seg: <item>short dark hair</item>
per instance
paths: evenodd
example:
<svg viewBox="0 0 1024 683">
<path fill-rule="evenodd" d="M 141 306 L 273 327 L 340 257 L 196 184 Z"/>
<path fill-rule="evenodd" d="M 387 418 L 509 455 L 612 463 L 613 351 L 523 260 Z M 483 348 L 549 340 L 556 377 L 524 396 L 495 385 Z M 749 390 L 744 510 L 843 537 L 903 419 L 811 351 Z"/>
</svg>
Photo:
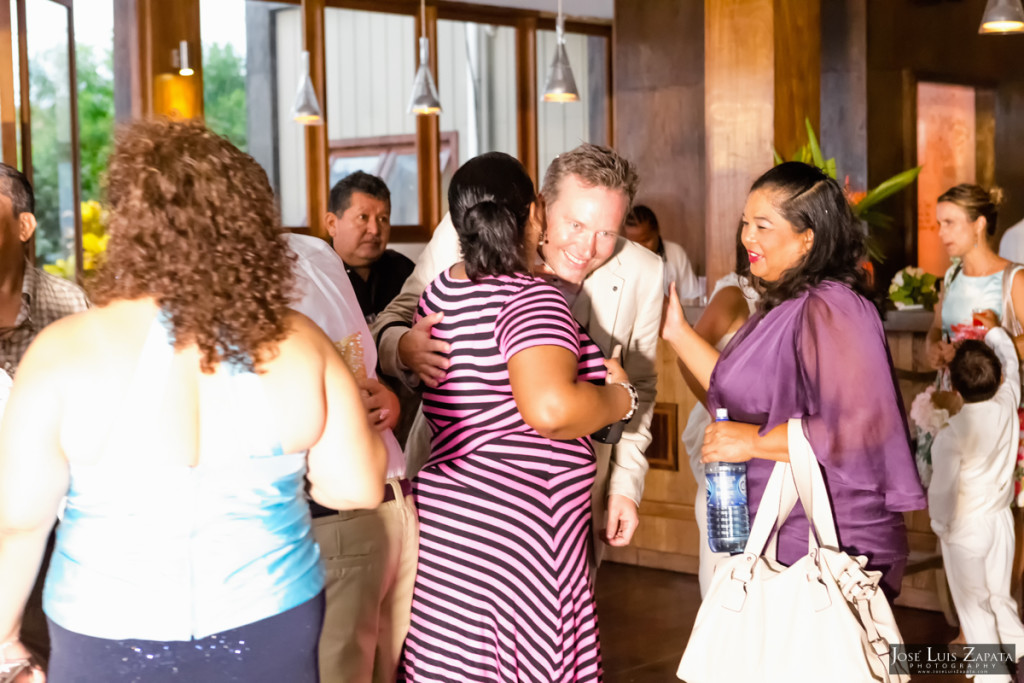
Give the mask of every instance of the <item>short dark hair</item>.
<svg viewBox="0 0 1024 683">
<path fill-rule="evenodd" d="M 490 275 L 509 275 L 527 271 L 523 253 L 525 232 L 530 213 L 530 208 L 536 198 L 533 182 L 520 162 L 507 154 L 499 152 L 489 152 L 471 159 L 456 171 L 449 186 L 448 195 L 451 218 L 458 236 L 468 277 L 475 281 Z"/>
<path fill-rule="evenodd" d="M 772 195 L 772 204 L 800 235 L 812 229 L 814 238 L 811 248 L 798 264 L 783 273 L 779 280 L 769 283 L 758 281 L 762 290 L 759 306 L 763 313 L 827 279 L 847 285 L 869 300 L 874 300 L 862 263 L 866 259 L 865 231 L 856 219 L 841 186 L 821 169 L 801 162 L 785 162 L 767 171 L 755 181 L 750 191 L 764 190 Z"/>
<path fill-rule="evenodd" d="M 351 203 L 351 197 L 354 192 L 360 192 L 387 203 L 390 210 L 390 191 L 382 179 L 377 176 L 360 171 L 356 171 L 337 182 L 331 190 L 329 195 L 328 210 L 337 215 L 343 214 L 349 207 Z"/>
<path fill-rule="evenodd" d="M 950 364 L 950 378 L 953 388 L 960 393 L 966 403 L 975 403 L 987 400 L 993 397 L 997 391 L 1001 382 L 1002 366 L 998 356 L 984 341 L 969 339 L 960 343 Z"/>
<path fill-rule="evenodd" d="M 654 232 L 658 233 L 660 232 L 658 220 L 652 209 L 645 205 L 640 204 L 634 206 L 632 210 L 627 216 L 626 221 L 626 225 L 631 226 L 636 226 L 646 222 Z"/>
<path fill-rule="evenodd" d="M 11 200 L 15 219 L 23 213 L 34 213 L 34 194 L 33 189 L 27 178 L 20 170 L 0 162 L 0 192 Z"/>
</svg>

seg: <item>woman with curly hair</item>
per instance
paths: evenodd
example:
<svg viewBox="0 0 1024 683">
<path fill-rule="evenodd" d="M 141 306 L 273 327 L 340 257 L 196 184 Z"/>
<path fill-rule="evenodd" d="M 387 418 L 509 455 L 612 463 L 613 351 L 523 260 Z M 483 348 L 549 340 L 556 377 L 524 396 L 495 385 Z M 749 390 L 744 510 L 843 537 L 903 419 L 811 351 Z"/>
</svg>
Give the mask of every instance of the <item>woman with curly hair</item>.
<svg viewBox="0 0 1024 683">
<path fill-rule="evenodd" d="M 748 489 L 752 517 L 776 461 L 789 462 L 788 420 L 798 418 L 821 466 L 834 510 L 840 545 L 850 554 L 868 556 L 868 568 L 883 571 L 882 587 L 890 598 L 899 592 L 908 551 L 903 512 L 924 508 L 925 499 L 910 450 L 908 431 L 881 320 L 871 296 L 861 264 L 865 256 L 864 236 L 838 183 L 815 167 L 791 161 L 767 171 L 753 184 L 743 212 L 741 238 L 760 297 L 756 310 L 720 353 L 688 326 L 673 291 L 662 333 L 707 394 L 707 410 L 727 409 L 730 421 L 714 422 L 706 430 L 702 453 L 703 462 L 748 462 Z M 779 531 L 778 560 L 789 565 L 808 551 L 808 522 L 798 504 Z"/>
<path fill-rule="evenodd" d="M 366 417 L 354 379 L 326 336 L 310 320 L 289 310 L 292 256 L 282 241 L 273 196 L 264 172 L 254 160 L 196 123 L 145 120 L 120 131 L 109 165 L 110 239 L 106 263 L 94 283 L 95 308 L 47 327 L 27 351 L 0 430 L 0 643 L 0 668 L 27 654 L 16 639 L 19 618 L 62 496 L 67 498 L 43 597 L 52 639 L 49 681 L 315 681 L 323 603 L 323 572 L 311 531 L 305 486 L 314 500 L 336 509 L 374 507 L 383 497 L 385 450 Z"/>
</svg>

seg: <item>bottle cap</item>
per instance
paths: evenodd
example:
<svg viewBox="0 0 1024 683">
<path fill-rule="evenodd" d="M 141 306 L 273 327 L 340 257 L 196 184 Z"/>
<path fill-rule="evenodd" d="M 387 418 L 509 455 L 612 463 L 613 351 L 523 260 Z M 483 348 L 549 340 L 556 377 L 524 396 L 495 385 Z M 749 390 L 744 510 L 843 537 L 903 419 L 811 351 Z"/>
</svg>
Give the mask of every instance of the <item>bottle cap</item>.
<svg viewBox="0 0 1024 683">
<path fill-rule="evenodd" d="M 715 416 L 716 421 L 728 421 L 728 410 L 725 408 L 717 408 Z"/>
</svg>

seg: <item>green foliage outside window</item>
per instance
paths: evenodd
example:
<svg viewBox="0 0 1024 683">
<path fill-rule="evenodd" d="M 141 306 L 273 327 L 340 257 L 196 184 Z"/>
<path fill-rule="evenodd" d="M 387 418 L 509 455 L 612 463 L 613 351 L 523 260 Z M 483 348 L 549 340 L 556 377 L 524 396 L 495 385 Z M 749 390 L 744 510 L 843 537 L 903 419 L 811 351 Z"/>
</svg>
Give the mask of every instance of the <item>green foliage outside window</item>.
<svg viewBox="0 0 1024 683">
<path fill-rule="evenodd" d="M 114 138 L 115 116 L 112 50 L 78 44 L 76 51 L 82 211 L 84 227 L 83 236 L 87 242 L 106 233 L 92 229 L 91 215 L 100 216 L 105 192 L 105 173 Z M 61 74 L 67 52 L 63 46 L 42 54 L 30 76 L 33 177 L 38 225 L 36 241 L 37 252 L 44 261 L 48 255 L 72 251 L 69 245 L 60 245 L 60 180 L 57 163 L 68 155 L 55 133 L 59 124 L 55 102 L 58 96 L 54 74 Z M 207 125 L 244 151 L 247 145 L 247 111 L 244 56 L 235 54 L 233 46 L 214 44 L 204 56 L 204 102 Z M 59 259 L 46 270 L 74 280 L 75 267 L 74 260 Z M 92 242 L 87 246 L 86 265 L 90 265 L 106 245 L 105 237 L 97 248 Z"/>
</svg>

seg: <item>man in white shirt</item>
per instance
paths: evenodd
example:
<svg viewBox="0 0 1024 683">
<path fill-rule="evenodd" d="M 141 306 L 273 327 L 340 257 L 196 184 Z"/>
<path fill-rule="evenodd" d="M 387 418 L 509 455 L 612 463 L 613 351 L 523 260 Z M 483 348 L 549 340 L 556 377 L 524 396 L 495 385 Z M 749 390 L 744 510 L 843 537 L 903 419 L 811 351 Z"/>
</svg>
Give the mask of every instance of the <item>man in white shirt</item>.
<svg viewBox="0 0 1024 683">
<path fill-rule="evenodd" d="M 294 270 L 297 279 L 293 308 L 312 319 L 331 338 L 360 385 L 370 421 L 379 429 L 388 451 L 387 479 L 382 503 L 374 510 L 334 511 L 310 501 L 314 533 L 326 570 L 325 588 L 326 608 L 319 649 L 321 680 L 325 683 L 391 683 L 394 679 L 403 641 L 408 629 L 418 550 L 418 523 L 410 485 L 404 477 L 406 459 L 392 431 L 398 419 L 398 398 L 376 379 L 377 352 L 343 262 L 327 243 L 315 237 L 290 234 L 284 237 L 298 257 Z"/>
<path fill-rule="evenodd" d="M 1008 260 L 1017 263 L 1024 263 L 1024 219 L 1008 228 L 1000 240 L 999 249 L 999 255 Z"/>
<path fill-rule="evenodd" d="M 638 508 L 648 467 L 645 452 L 651 441 L 650 425 L 656 392 L 656 357 L 662 305 L 663 266 L 660 258 L 621 237 L 621 230 L 638 182 L 634 166 L 608 148 L 586 144 L 558 156 L 547 169 L 538 201 L 543 203 L 546 228 L 538 253 L 535 274 L 550 279 L 566 297 L 574 316 L 608 357 L 616 346 L 622 345 L 622 364 L 639 395 L 639 407 L 616 445 L 594 444 L 598 469 L 593 491 L 595 563 L 599 562 L 603 545 L 624 546 L 630 542 L 639 523 Z M 433 387 L 445 375 L 447 345 L 430 337 L 430 328 L 439 318 L 430 315 L 411 327 L 414 311 L 424 288 L 443 270 L 461 259 L 456 233 L 447 215 L 437 228 L 402 291 L 372 324 L 383 372 L 415 388 L 421 381 Z M 428 426 L 419 414 L 405 446 L 411 474 L 426 462 L 430 450 Z"/>
<path fill-rule="evenodd" d="M 705 294 L 693 269 L 689 259 L 682 246 L 674 242 L 664 240 L 660 235 L 658 219 L 652 210 L 647 205 L 636 205 L 627 217 L 625 225 L 625 234 L 627 238 L 659 255 L 665 264 L 664 275 L 664 294 L 668 295 L 670 283 L 675 282 L 678 296 L 682 300 L 699 298 Z"/>
</svg>

